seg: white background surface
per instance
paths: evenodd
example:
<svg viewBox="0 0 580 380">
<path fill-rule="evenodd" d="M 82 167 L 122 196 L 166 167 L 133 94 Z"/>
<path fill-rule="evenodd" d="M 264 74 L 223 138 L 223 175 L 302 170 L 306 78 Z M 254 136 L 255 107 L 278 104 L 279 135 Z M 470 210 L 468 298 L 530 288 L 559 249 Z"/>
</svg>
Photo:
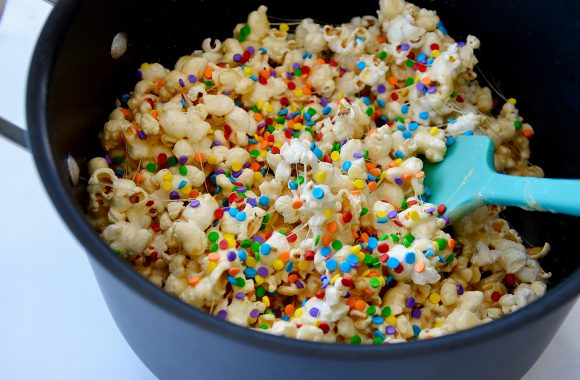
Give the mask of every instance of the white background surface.
<svg viewBox="0 0 580 380">
<path fill-rule="evenodd" d="M 0 380 L 21 379 L 151 379 L 155 378 L 132 351 L 116 327 L 107 309 L 82 248 L 65 226 L 51 204 L 39 179 L 30 154 L 0 137 L 0 204 L 3 215 L 0 219 Z M 21 126 L 25 126 L 24 95 L 29 61 L 40 30 L 51 8 L 40 0 L 8 0 L 4 16 L 0 21 L 0 115 Z M 578 303 L 548 348 L 524 379 L 529 380 L 558 379 L 580 379 L 580 304 Z"/>
</svg>

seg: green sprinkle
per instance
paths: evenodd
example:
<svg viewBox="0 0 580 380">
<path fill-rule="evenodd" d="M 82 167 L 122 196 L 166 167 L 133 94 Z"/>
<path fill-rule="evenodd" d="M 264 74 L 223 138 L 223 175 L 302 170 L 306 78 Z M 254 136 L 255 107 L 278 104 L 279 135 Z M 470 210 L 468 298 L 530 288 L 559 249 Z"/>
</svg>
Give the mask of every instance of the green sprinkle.
<svg viewBox="0 0 580 380">
<path fill-rule="evenodd" d="M 444 250 L 446 248 L 447 244 L 447 240 L 442 238 L 440 238 L 436 240 L 439 250 Z"/>
<path fill-rule="evenodd" d="M 385 340 L 381 337 L 375 337 L 373 340 L 373 344 L 382 344 L 384 341 Z"/>
<path fill-rule="evenodd" d="M 381 316 L 385 317 L 385 318 L 391 315 L 391 307 L 389 306 L 385 306 L 381 311 Z"/>
<path fill-rule="evenodd" d="M 390 234 L 390 236 L 395 243 L 398 243 L 400 240 L 399 236 L 395 234 Z"/>
<path fill-rule="evenodd" d="M 262 324 L 258 327 L 261 329 L 265 330 L 269 329 L 269 326 L 265 324 Z"/>
<path fill-rule="evenodd" d="M 275 127 L 272 125 L 268 126 L 267 128 L 269 132 L 273 132 L 275 131 Z"/>
<path fill-rule="evenodd" d="M 120 156 L 115 156 L 111 158 L 113 163 L 118 165 L 123 163 L 124 161 L 124 157 Z"/>
<path fill-rule="evenodd" d="M 183 176 L 185 176 L 187 173 L 187 167 L 182 165 L 182 166 L 179 167 L 179 173 Z"/>
<path fill-rule="evenodd" d="M 331 243 L 333 249 L 338 251 L 339 250 L 343 247 L 342 241 L 336 240 Z"/>
<path fill-rule="evenodd" d="M 237 286 L 241 288 L 243 288 L 245 286 L 246 282 L 242 277 L 238 277 L 235 279 L 236 285 Z"/>
<path fill-rule="evenodd" d="M 522 128 L 522 123 L 519 121 L 517 120 L 513 122 L 515 129 L 519 129 Z"/>
<path fill-rule="evenodd" d="M 297 181 L 297 182 L 299 185 L 303 184 L 305 180 L 303 176 L 298 176 Z"/>
<path fill-rule="evenodd" d="M 148 172 L 155 173 L 156 171 L 156 165 L 154 163 L 150 163 L 146 165 L 146 169 Z"/>
<path fill-rule="evenodd" d="M 380 236 L 379 239 L 381 241 L 387 240 L 389 237 L 389 235 L 387 234 Z"/>
<path fill-rule="evenodd" d="M 312 116 L 313 116 L 318 112 L 315 109 L 311 108 L 310 108 L 306 111 Z"/>
<path fill-rule="evenodd" d="M 367 266 L 372 264 L 373 262 L 374 261 L 372 256 L 368 254 L 365 254 L 363 261 L 363 263 L 367 265 Z"/>
<path fill-rule="evenodd" d="M 253 243 L 252 244 L 252 251 L 255 252 L 259 252 L 260 244 L 261 243 L 255 242 Z"/>
<path fill-rule="evenodd" d="M 302 75 L 302 71 L 299 69 L 295 69 L 293 72 L 294 75 L 298 77 L 300 77 Z"/>
<path fill-rule="evenodd" d="M 315 240 L 314 243 L 316 247 L 319 243 L 320 241 L 320 235 L 317 235 L 315 238 Z"/>
<path fill-rule="evenodd" d="M 451 254 L 453 255 L 449 255 L 445 260 L 445 261 L 447 264 L 451 264 L 454 260 L 455 259 L 455 255 Z"/>
<path fill-rule="evenodd" d="M 210 252 L 216 252 L 218 249 L 219 248 L 218 243 L 213 243 L 210 248 Z"/>
<path fill-rule="evenodd" d="M 366 113 L 369 117 L 373 115 L 374 114 L 374 110 L 373 107 L 369 107 L 366 109 Z"/>
<path fill-rule="evenodd" d="M 455 98 L 457 95 L 457 93 L 456 92 L 452 92 L 450 96 L 451 98 Z"/>
<path fill-rule="evenodd" d="M 408 208 L 407 199 L 404 199 L 402 203 L 401 208 L 404 209 L 404 210 Z"/>
<path fill-rule="evenodd" d="M 405 63 L 408 68 L 413 67 L 414 63 L 412 60 L 407 60 Z"/>
<path fill-rule="evenodd" d="M 249 240 L 243 240 L 240 244 L 241 247 L 243 248 L 247 248 L 251 246 L 252 242 Z"/>
<path fill-rule="evenodd" d="M 378 278 L 374 277 L 369 280 L 369 282 L 370 286 L 374 288 L 378 288 L 380 286 L 380 282 Z"/>
<path fill-rule="evenodd" d="M 284 230 L 279 230 L 279 233 L 285 236 L 287 235 L 286 231 Z"/>
<path fill-rule="evenodd" d="M 361 339 L 360 336 L 356 335 L 351 337 L 351 344 L 359 344 L 361 343 Z"/>
<path fill-rule="evenodd" d="M 119 256 L 121 255 L 121 250 L 118 248 L 112 248 L 113 253 Z"/>
<path fill-rule="evenodd" d="M 176 157 L 172 156 L 168 158 L 167 162 L 170 167 L 173 167 L 177 165 L 178 163 L 178 161 Z"/>
<path fill-rule="evenodd" d="M 370 306 L 367 310 L 367 312 L 366 310 L 367 315 L 372 316 L 376 313 L 376 308 L 373 304 L 373 306 Z"/>
<path fill-rule="evenodd" d="M 369 151 L 367 150 L 366 149 L 363 153 L 363 155 L 364 159 L 368 159 L 369 155 Z"/>
<path fill-rule="evenodd" d="M 387 52 L 383 51 L 380 51 L 378 55 L 379 59 L 384 60 L 388 56 Z"/>
<path fill-rule="evenodd" d="M 256 289 L 256 293 L 255 291 L 256 296 L 260 298 L 264 296 L 266 292 L 264 287 L 260 285 Z"/>
<path fill-rule="evenodd" d="M 364 206 L 361 210 L 360 216 L 363 216 L 367 214 L 369 210 L 367 209 L 369 208 L 364 208 Z"/>
<path fill-rule="evenodd" d="M 270 214 L 266 214 L 263 219 L 263 223 L 268 223 L 270 219 Z"/>
<path fill-rule="evenodd" d="M 207 81 L 204 81 L 205 86 L 210 87 L 213 85 L 213 82 L 209 80 L 205 80 Z"/>
<path fill-rule="evenodd" d="M 277 123 L 280 124 L 284 124 L 285 122 L 285 118 L 283 117 L 277 117 L 276 120 Z"/>
<path fill-rule="evenodd" d="M 253 158 L 257 158 L 260 154 L 259 150 L 255 149 L 254 149 L 250 151 L 250 156 Z"/>
<path fill-rule="evenodd" d="M 215 231 L 213 231 L 208 234 L 208 240 L 212 242 L 216 242 L 219 237 L 219 234 Z"/>
<path fill-rule="evenodd" d="M 252 111 L 256 113 L 259 113 L 260 111 L 260 110 L 257 105 L 255 105 L 252 107 Z"/>
</svg>

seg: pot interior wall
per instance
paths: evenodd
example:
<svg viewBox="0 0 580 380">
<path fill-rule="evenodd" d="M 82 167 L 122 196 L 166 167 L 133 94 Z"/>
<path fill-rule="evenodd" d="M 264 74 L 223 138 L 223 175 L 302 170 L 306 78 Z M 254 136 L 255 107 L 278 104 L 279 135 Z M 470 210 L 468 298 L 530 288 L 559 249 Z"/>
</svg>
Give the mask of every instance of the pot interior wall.
<svg viewBox="0 0 580 380">
<path fill-rule="evenodd" d="M 254 0 L 239 1 L 143 0 L 138 2 L 111 0 L 87 0 L 78 2 L 76 14 L 70 18 L 70 25 L 61 25 L 65 33 L 61 41 L 48 86 L 47 103 L 50 143 L 63 180 L 69 184 L 64 157 L 70 152 L 83 168 L 90 157 L 101 154 L 97 135 L 115 104 L 115 98 L 133 89 L 138 68 L 142 62 L 159 62 L 171 68 L 177 58 L 198 48 L 205 37 L 224 39 L 230 36 L 236 23 L 245 22 L 247 14 L 263 2 Z M 450 34 L 459 40 L 471 34 L 481 38 L 480 69 L 505 96 L 517 98 L 521 114 L 537 130 L 532 145 L 532 162 L 543 167 L 549 177 L 580 178 L 580 159 L 569 143 L 580 140 L 580 129 L 575 125 L 580 115 L 576 63 L 580 55 L 573 47 L 580 38 L 577 22 L 580 18 L 580 6 L 573 0 L 559 1 L 557 7 L 546 0 L 530 1 L 453 1 L 415 1 L 418 5 L 437 10 Z M 527 212 L 520 210 L 507 210 L 506 217 L 532 246 L 549 241 L 554 252 L 542 261 L 543 268 L 553 273 L 552 285 L 556 284 L 578 268 L 580 260 L 572 240 L 576 231 L 580 230 L 580 218 Z M 269 2 L 269 16 L 292 20 L 308 17 L 327 23 L 342 23 L 356 15 L 375 14 L 379 1 L 358 1 L 349 6 L 333 1 L 309 1 L 295 0 L 291 2 Z M 117 61 L 110 57 L 110 42 L 118 32 L 126 32 L 129 42 L 126 54 Z M 83 213 L 84 185 L 82 181 L 78 187 L 70 186 L 71 195 L 78 200 L 78 211 Z M 46 64 L 50 67 L 50 56 Z"/>
</svg>

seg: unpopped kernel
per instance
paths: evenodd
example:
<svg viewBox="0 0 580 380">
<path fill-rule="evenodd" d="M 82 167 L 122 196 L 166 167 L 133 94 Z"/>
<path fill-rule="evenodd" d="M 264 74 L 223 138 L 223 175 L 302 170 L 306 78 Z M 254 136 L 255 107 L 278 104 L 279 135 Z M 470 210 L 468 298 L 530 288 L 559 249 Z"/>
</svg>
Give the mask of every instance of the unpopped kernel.
<svg viewBox="0 0 580 380">
<path fill-rule="evenodd" d="M 536 261 L 550 249 L 526 249 L 517 233 L 498 215 L 500 207 L 482 207 L 458 223 L 450 235 L 444 205 L 430 204 L 422 170 L 424 161 L 441 161 L 457 135 L 486 134 L 495 142 L 495 168 L 509 174 L 542 176 L 542 170 L 528 163 L 532 127 L 524 122 L 511 98 L 493 116 L 494 102 L 491 91 L 476 81 L 474 52 L 481 42 L 473 35 L 459 42 L 450 37 L 436 13 L 399 0 L 381 0 L 378 15 L 357 17 L 339 26 L 320 25 L 308 18 L 294 26 L 270 23 L 265 5 L 248 15 L 247 22 L 236 26 L 232 37 L 223 41 L 206 39 L 200 49 L 179 59 L 172 70 L 157 63 L 144 63 L 138 70 L 140 80 L 109 117 L 99 138 L 107 155 L 89 161 L 89 217 L 105 242 L 145 277 L 183 301 L 236 324 L 279 335 L 316 341 L 380 344 L 430 338 L 477 326 L 519 309 L 545 293 L 547 275 Z"/>
</svg>

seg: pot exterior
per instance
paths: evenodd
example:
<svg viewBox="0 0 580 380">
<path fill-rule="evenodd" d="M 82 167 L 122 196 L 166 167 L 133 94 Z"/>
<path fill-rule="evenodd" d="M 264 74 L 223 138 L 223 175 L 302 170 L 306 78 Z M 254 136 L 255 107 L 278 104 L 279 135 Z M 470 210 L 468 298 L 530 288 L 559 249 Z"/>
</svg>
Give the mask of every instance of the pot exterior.
<svg viewBox="0 0 580 380">
<path fill-rule="evenodd" d="M 525 374 L 543 352 L 575 303 L 573 299 L 530 323 L 525 324 L 502 336 L 477 341 L 461 346 L 449 346 L 440 351 L 424 353 L 402 358 L 377 358 L 353 357 L 347 360 L 325 355 L 309 356 L 297 351 L 290 353 L 260 347 L 260 337 L 256 337 L 256 345 L 238 341 L 229 336 L 204 329 L 192 321 L 185 320 L 151 302 L 148 298 L 134 291 L 92 258 L 91 263 L 101 290 L 110 311 L 118 327 L 132 348 L 153 373 L 161 379 L 253 379 L 269 374 L 279 380 L 302 378 L 308 379 L 327 378 L 336 380 L 364 378 L 369 380 L 390 378 L 409 379 L 431 378 L 436 379 L 519 379 Z"/>
</svg>

